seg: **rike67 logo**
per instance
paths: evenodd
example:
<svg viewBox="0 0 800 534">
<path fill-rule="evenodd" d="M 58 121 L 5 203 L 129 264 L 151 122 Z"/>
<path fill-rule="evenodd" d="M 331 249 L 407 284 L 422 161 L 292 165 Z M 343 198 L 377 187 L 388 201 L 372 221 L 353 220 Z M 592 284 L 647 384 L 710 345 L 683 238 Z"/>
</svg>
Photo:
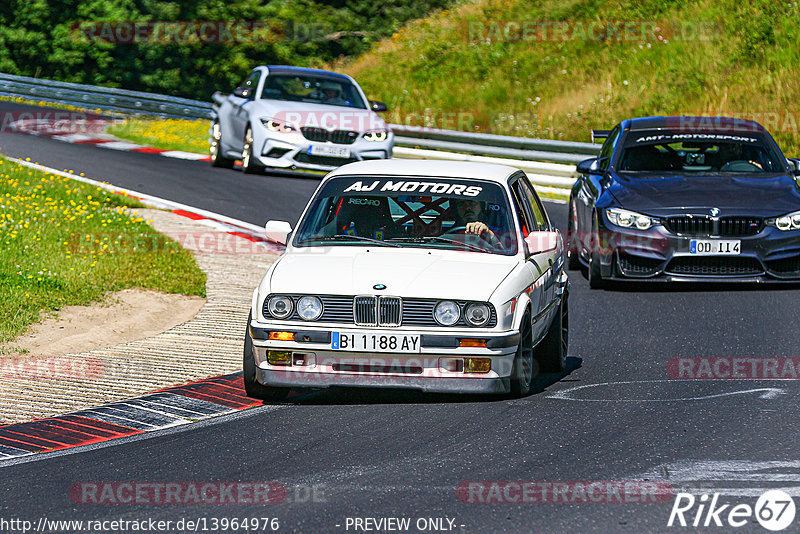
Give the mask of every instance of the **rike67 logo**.
<svg viewBox="0 0 800 534">
<path fill-rule="evenodd" d="M 711 496 L 704 494 L 697 498 L 689 493 L 677 493 L 668 521 L 666 526 L 701 527 L 727 527 L 738 528 L 757 521 L 763 528 L 772 531 L 781 531 L 786 529 L 794 523 L 796 511 L 795 504 L 791 496 L 782 490 L 769 490 L 759 497 L 754 507 L 746 503 L 732 504 L 728 502 L 720 503 L 720 493 L 715 493 Z"/>
</svg>

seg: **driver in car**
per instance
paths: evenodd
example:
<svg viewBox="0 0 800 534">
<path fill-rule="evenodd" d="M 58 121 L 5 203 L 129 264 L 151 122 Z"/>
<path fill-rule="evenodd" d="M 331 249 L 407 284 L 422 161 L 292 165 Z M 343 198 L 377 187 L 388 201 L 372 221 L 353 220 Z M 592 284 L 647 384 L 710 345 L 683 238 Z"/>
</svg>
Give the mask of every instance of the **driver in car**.
<svg viewBox="0 0 800 534">
<path fill-rule="evenodd" d="M 492 230 L 480 219 L 485 219 L 481 202 L 477 200 L 467 199 L 452 199 L 450 203 L 455 219 L 454 228 L 459 227 L 465 227 L 465 234 L 472 234 L 480 237 L 490 243 L 499 243 L 499 240 Z"/>
<path fill-rule="evenodd" d="M 341 98 L 340 86 L 338 84 L 331 82 L 323 82 L 320 87 L 323 96 L 322 101 L 327 104 L 344 106 L 349 104 L 346 99 Z"/>
</svg>

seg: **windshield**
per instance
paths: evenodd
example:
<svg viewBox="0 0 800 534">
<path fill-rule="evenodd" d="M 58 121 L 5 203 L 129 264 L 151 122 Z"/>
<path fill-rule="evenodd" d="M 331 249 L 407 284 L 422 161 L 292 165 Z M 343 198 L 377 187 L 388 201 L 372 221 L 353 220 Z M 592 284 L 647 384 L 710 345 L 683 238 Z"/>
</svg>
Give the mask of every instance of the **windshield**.
<svg viewBox="0 0 800 534">
<path fill-rule="evenodd" d="M 511 255 L 517 253 L 517 240 L 504 189 L 496 184 L 483 181 L 439 178 L 365 177 L 344 177 L 330 180 L 318 194 L 300 224 L 294 242 L 294 246 L 351 246 L 357 245 L 433 248 Z"/>
<path fill-rule="evenodd" d="M 785 166 L 779 154 L 761 134 L 733 135 L 729 134 L 697 133 L 632 132 L 628 137 L 621 157 L 617 166 L 618 171 L 657 173 L 737 173 L 760 174 L 785 172 Z"/>
<path fill-rule="evenodd" d="M 270 74 L 266 79 L 260 98 L 285 101 L 305 102 L 363 109 L 368 109 L 356 87 L 347 80 L 310 76 Z"/>
</svg>

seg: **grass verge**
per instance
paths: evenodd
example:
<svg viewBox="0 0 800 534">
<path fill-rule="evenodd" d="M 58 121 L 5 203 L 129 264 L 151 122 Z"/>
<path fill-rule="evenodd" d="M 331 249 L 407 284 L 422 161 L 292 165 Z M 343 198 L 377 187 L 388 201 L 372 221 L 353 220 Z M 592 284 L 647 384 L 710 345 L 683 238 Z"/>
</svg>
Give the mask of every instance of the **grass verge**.
<svg viewBox="0 0 800 534">
<path fill-rule="evenodd" d="M 177 150 L 195 153 L 208 153 L 208 135 L 209 121 L 203 120 L 161 119 L 128 119 L 123 122 L 109 126 L 106 131 L 115 136 L 132 142 L 165 150 Z"/>
<path fill-rule="evenodd" d="M 190 253 L 157 232 L 130 208 L 141 207 L 135 200 L 112 194 L 98 187 L 28 168 L 0 157 L 0 302 L 0 343 L 11 340 L 46 313 L 71 305 L 85 305 L 100 299 L 106 292 L 138 287 L 180 294 L 205 296 L 205 276 Z M 140 247 L 120 246 L 134 241 L 144 243 L 160 243 L 157 247 Z"/>
</svg>

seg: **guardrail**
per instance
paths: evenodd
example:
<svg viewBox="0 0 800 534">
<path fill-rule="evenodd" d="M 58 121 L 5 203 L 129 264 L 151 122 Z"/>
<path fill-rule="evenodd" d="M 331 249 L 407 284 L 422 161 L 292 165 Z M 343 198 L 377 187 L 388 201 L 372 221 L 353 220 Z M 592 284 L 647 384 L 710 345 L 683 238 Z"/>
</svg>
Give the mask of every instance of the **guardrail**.
<svg viewBox="0 0 800 534">
<path fill-rule="evenodd" d="M 569 187 L 575 180 L 575 163 L 598 154 L 601 145 L 596 144 L 433 129 L 395 124 L 389 124 L 395 133 L 396 155 L 402 157 L 455 160 L 471 160 L 511 164 L 526 170 L 534 183 L 554 187 Z M 41 101 L 62 103 L 79 107 L 96 109 L 117 114 L 192 119 L 211 119 L 215 113 L 212 103 L 163 95 L 25 77 L 0 73 L 0 96 L 23 97 Z M 218 105 L 227 95 L 217 92 L 211 98 Z"/>
</svg>

